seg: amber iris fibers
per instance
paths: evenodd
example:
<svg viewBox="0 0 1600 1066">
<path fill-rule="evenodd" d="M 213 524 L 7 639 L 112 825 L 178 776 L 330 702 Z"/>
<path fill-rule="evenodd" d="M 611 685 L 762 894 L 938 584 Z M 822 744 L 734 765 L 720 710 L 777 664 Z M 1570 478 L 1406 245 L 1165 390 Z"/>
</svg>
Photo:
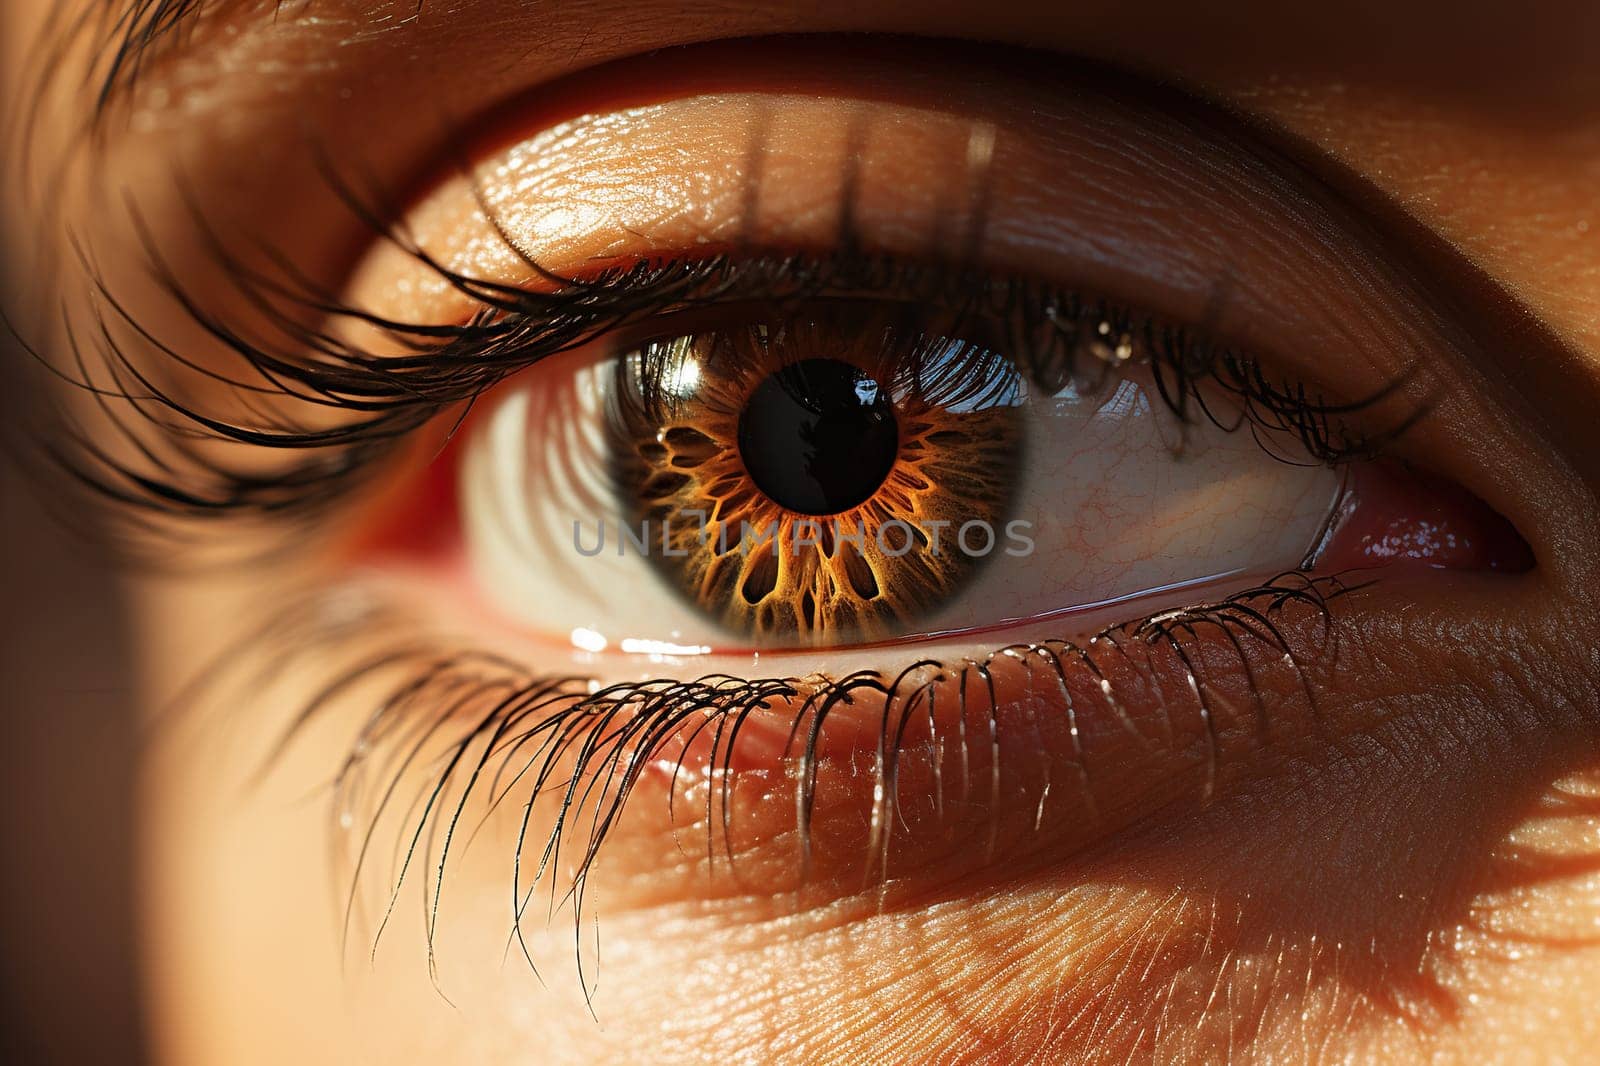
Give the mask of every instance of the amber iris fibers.
<svg viewBox="0 0 1600 1066">
<path fill-rule="evenodd" d="M 801 514 L 819 516 L 842 513 L 869 500 L 891 470 L 898 454 L 898 427 L 891 400 L 870 374 L 855 365 L 837 359 L 808 359 L 779 369 L 759 384 L 748 399 L 738 421 L 739 453 L 754 484 L 778 505 Z"/>
<path fill-rule="evenodd" d="M 892 638 L 925 623 L 980 567 L 984 559 L 951 550 L 931 551 L 928 531 L 976 520 L 1004 529 L 1021 465 L 1023 434 L 1019 373 L 1012 360 L 991 348 L 886 317 L 882 311 L 825 306 L 813 312 L 728 325 L 647 345 L 617 360 L 607 427 L 613 489 L 621 520 L 666 548 L 648 555 L 659 576 L 740 643 L 756 646 L 826 645 Z"/>
</svg>

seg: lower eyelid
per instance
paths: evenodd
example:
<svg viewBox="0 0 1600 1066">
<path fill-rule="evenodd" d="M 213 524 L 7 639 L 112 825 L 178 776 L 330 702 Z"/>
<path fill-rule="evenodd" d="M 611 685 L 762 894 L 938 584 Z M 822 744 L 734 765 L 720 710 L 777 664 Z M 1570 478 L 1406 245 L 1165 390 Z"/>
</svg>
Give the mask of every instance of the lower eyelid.
<svg viewBox="0 0 1600 1066">
<path fill-rule="evenodd" d="M 809 867 L 802 864 L 796 812 L 807 734 L 775 765 L 796 719 L 797 700 L 770 689 L 772 704 L 746 732 L 750 747 L 709 749 L 716 724 L 742 712 L 761 673 L 782 677 L 781 664 L 766 660 L 744 679 L 712 678 L 729 700 L 708 716 L 704 700 L 658 701 L 642 716 L 641 693 L 683 693 L 684 680 L 711 672 L 695 663 L 650 669 L 678 680 L 635 689 L 614 715 L 568 714 L 601 687 L 555 659 L 535 660 L 515 644 L 452 638 L 438 608 L 451 597 L 436 586 L 370 587 L 315 593 L 273 622 L 270 661 L 233 691 L 219 685 L 215 706 L 237 710 L 239 696 L 298 720 L 286 733 L 297 764 L 332 775 L 339 869 L 381 916 L 400 876 L 455 899 L 459 880 L 498 900 L 518 880 L 528 922 L 546 922 L 546 900 L 563 900 L 585 855 L 597 863 L 580 899 L 582 923 L 635 907 L 716 899 L 726 921 L 752 920 L 849 897 L 870 909 L 924 903 L 974 873 L 986 884 L 1060 864 L 1087 848 L 1112 845 L 1124 827 L 1181 820 L 1269 775 L 1324 758 L 1346 736 L 1407 713 L 1433 714 L 1438 694 L 1462 683 L 1487 692 L 1500 682 L 1472 676 L 1473 664 L 1515 647 L 1515 618 L 1526 608 L 1524 582 L 1495 575 L 1413 575 L 1322 600 L 1297 583 L 1247 600 L 1232 642 L 1210 612 L 1181 612 L 1085 646 L 1100 674 L 1066 656 L 1070 715 L 1049 670 L 1021 671 L 1031 657 L 998 659 L 995 700 L 961 654 L 940 648 L 946 674 L 969 666 L 967 715 L 941 703 L 931 730 L 915 706 L 904 737 L 883 732 L 884 702 L 863 684 L 851 704 L 835 705 L 819 737 Z M 635 760 L 626 744 L 583 745 L 636 723 L 662 744 Z M 831 687 L 816 678 L 789 683 L 797 696 Z M 560 828 L 558 862 L 543 868 L 550 833 Z M 349 932 L 356 952 L 375 929 L 360 921 Z M 698 727 L 699 743 L 685 751 L 674 739 Z M 351 873 L 361 841 L 371 841 L 364 868 Z M 524 829 L 521 816 L 537 790 L 540 796 Z M 1437 633 L 1449 630 L 1458 639 L 1436 649 Z M 878 685 L 895 680 L 880 657 Z M 314 704 L 304 695 L 339 682 Z M 705 774 L 711 756 L 730 772 Z M 998 788 L 991 752 L 1001 750 Z"/>
<path fill-rule="evenodd" d="M 1102 642 L 1085 662 L 1062 648 L 999 654 L 987 661 L 928 668 L 900 680 L 877 676 L 761 682 L 709 679 L 703 686 L 659 682 L 556 697 L 575 685 L 507 676 L 505 687 L 486 683 L 488 659 L 463 656 L 462 673 L 476 678 L 486 696 L 456 708 L 457 723 L 444 725 L 419 765 L 439 765 L 457 743 L 474 752 L 463 765 L 483 774 L 481 801 L 520 770 L 550 784 L 538 814 L 559 810 L 567 776 L 575 771 L 581 797 L 554 826 L 537 820 L 538 829 L 566 837 L 581 852 L 594 820 L 626 813 L 628 832 L 714 844 L 705 861 L 731 855 L 740 865 L 740 883 L 780 896 L 806 883 L 827 893 L 873 873 L 859 861 L 871 849 L 856 831 L 864 826 L 886 847 L 891 813 L 873 782 L 896 780 L 894 806 L 893 874 L 936 861 L 945 845 L 970 846 L 969 833 L 991 836 L 989 858 L 1014 853 L 1018 794 L 1032 791 L 1021 821 L 1096 808 L 1081 761 L 1081 745 L 1096 752 L 1096 777 L 1127 801 L 1128 774 L 1116 766 L 1127 757 L 1200 764 L 1195 720 L 1148 699 L 1153 655 L 1136 638 L 1127 648 Z M 367 723 L 375 738 L 416 736 L 405 716 L 437 712 L 442 677 Z M 364 744 L 345 774 L 358 779 L 369 759 L 392 767 L 391 740 Z M 1069 738 L 1051 695 L 1069 691 L 1082 712 L 1072 716 L 1079 732 Z M 530 715 L 527 703 L 499 699 L 519 685 L 545 707 Z M 863 775 L 862 759 L 879 750 L 894 763 Z M 539 753 L 542 742 L 521 739 L 544 731 L 566 754 Z M 351 820 L 374 816 L 341 788 Z M 612 738 L 591 751 L 581 746 L 596 731 Z M 931 824 L 928 803 L 952 816 Z M 665 822 L 667 795 L 675 793 L 676 813 Z M 1048 780 L 1076 762 L 1076 769 L 1054 785 Z M 465 768 L 447 791 L 464 788 Z M 421 816 L 448 819 L 448 808 Z M 1168 788 L 1179 780 L 1167 765 Z M 635 844 L 620 849 L 640 859 Z M 1055 653 L 1067 656 L 1057 674 Z M 485 720 L 486 703 L 499 708 Z M 402 817 L 401 834 L 414 831 Z M 751 705 L 765 691 L 766 705 Z"/>
<path fill-rule="evenodd" d="M 364 684 L 392 674 L 395 693 L 365 725 L 354 756 L 340 773 L 341 817 L 353 824 L 377 818 L 389 833 L 435 841 L 458 810 L 477 810 L 514 792 L 514 811 L 540 792 L 527 835 L 516 846 L 528 870 L 551 839 L 578 856 L 606 853 L 606 870 L 629 869 L 628 906 L 653 893 L 757 891 L 781 907 L 851 894 L 904 877 L 922 889 L 993 863 L 1069 854 L 1127 822 L 1183 798 L 1202 803 L 1271 746 L 1301 735 L 1317 711 L 1325 651 L 1337 628 L 1332 588 L 1298 581 L 1206 611 L 1176 611 L 1078 643 L 1044 641 L 895 673 L 865 670 L 822 679 L 663 681 L 609 686 L 530 677 L 489 654 L 430 654 L 381 662 Z M 420 734 L 428 743 L 410 756 L 406 796 L 441 785 L 449 803 L 417 813 L 415 804 L 371 808 L 402 751 Z M 731 859 L 738 869 L 733 881 L 705 883 L 703 872 Z M 446 857 L 430 852 L 411 876 L 431 877 Z M 548 875 L 559 883 L 585 871 L 587 860 Z M 428 684 L 415 685 L 419 663 L 433 663 Z M 677 855 L 669 863 L 651 838 Z M 603 881 L 593 899 L 611 895 Z"/>
</svg>

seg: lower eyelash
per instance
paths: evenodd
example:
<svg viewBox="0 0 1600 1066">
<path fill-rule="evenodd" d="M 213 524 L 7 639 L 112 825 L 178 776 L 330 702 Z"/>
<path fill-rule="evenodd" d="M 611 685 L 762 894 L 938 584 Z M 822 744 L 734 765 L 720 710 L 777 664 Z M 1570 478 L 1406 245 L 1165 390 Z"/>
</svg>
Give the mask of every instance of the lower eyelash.
<svg viewBox="0 0 1600 1066">
<path fill-rule="evenodd" d="M 1166 611 L 1105 629 L 1086 641 L 1052 640 L 1009 645 L 979 659 L 927 660 L 895 676 L 867 670 L 836 678 L 706 676 L 690 681 L 664 679 L 605 686 L 581 676 L 535 676 L 508 659 L 478 651 L 447 652 L 408 631 L 406 620 L 381 601 L 310 596 L 279 612 L 240 646 L 271 647 L 272 673 L 286 677 L 296 659 L 380 629 L 404 633 L 375 643 L 373 653 L 336 671 L 295 713 L 259 773 L 267 775 L 308 725 L 348 691 L 380 682 L 384 693 L 369 712 L 332 781 L 334 818 L 340 830 L 366 825 L 351 870 L 344 931 L 350 935 L 358 890 L 371 865 L 377 828 L 394 817 L 420 759 L 433 768 L 405 808 L 384 912 L 372 939 L 376 949 L 407 879 L 422 876 L 430 967 L 446 870 L 477 827 L 463 821 L 471 801 L 478 800 L 485 820 L 515 792 L 525 806 L 511 864 L 515 936 L 540 884 L 573 903 L 574 921 L 581 921 L 585 883 L 647 766 L 660 760 L 666 740 L 709 736 L 716 787 L 705 788 L 706 860 L 730 864 L 734 744 L 752 713 L 797 699 L 783 765 L 794 787 L 799 870 L 804 884 L 812 848 L 812 812 L 817 801 L 817 743 L 827 716 L 841 702 L 869 692 L 885 702 L 873 767 L 875 794 L 865 876 L 888 876 L 890 820 L 900 801 L 894 782 L 909 722 L 926 714 L 931 731 L 933 687 L 958 675 L 987 681 L 988 666 L 1003 655 L 1036 661 L 1065 688 L 1069 674 L 1082 671 L 1101 695 L 1101 707 L 1064 706 L 1075 739 L 1079 714 L 1109 715 L 1144 741 L 1118 692 L 1128 679 L 1147 684 L 1153 654 L 1173 656 L 1188 689 L 1179 701 L 1162 700 L 1162 718 L 1170 735 L 1174 709 L 1198 716 L 1209 746 L 1201 800 L 1209 798 L 1217 777 L 1219 711 L 1238 712 L 1214 699 L 1214 663 L 1201 663 L 1190 648 L 1206 629 L 1220 634 L 1236 654 L 1259 733 L 1270 719 L 1247 649 L 1264 649 L 1291 671 L 1315 715 L 1314 682 L 1277 624 L 1286 609 L 1307 609 L 1321 619 L 1319 657 L 1334 648 L 1333 600 L 1354 589 L 1335 576 L 1312 577 L 1296 570 L 1213 603 Z M 958 744 L 964 776 L 969 744 L 999 745 L 1000 718 L 990 682 L 987 737 L 967 735 L 965 705 L 958 736 L 929 735 L 925 742 Z M 537 799 L 555 804 L 554 826 L 542 841 L 527 836 Z M 576 851 L 564 894 L 551 873 Z M 1092 773 L 1092 753 L 1078 750 L 1080 777 Z M 991 791 L 999 786 L 999 759 L 990 757 Z M 682 754 L 671 765 L 672 784 L 686 767 Z M 238 681 L 258 692 L 267 675 Z M 200 685 L 209 691 L 221 680 L 214 670 Z M 678 819 L 669 787 L 668 819 Z"/>
</svg>

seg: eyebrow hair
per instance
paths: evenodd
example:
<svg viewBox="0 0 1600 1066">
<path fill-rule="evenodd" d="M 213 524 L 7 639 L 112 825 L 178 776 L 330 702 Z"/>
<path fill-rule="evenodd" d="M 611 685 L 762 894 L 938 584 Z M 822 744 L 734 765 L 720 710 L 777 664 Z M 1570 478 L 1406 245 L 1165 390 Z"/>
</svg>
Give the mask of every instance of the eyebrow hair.
<svg viewBox="0 0 1600 1066">
<path fill-rule="evenodd" d="M 92 77 L 98 77 L 95 106 L 97 116 L 105 111 L 114 97 L 131 88 L 159 47 L 175 38 L 180 39 L 212 4 L 214 0 L 100 0 L 103 11 L 103 30 L 95 44 L 97 56 Z"/>
<path fill-rule="evenodd" d="M 94 0 L 83 22 L 96 22 L 89 82 L 96 85 L 93 116 L 98 122 L 116 99 L 129 93 L 149 68 L 152 61 L 170 48 L 181 46 L 206 15 L 228 8 L 245 6 L 250 0 Z M 253 0 L 264 12 L 276 16 L 289 0 Z"/>
</svg>

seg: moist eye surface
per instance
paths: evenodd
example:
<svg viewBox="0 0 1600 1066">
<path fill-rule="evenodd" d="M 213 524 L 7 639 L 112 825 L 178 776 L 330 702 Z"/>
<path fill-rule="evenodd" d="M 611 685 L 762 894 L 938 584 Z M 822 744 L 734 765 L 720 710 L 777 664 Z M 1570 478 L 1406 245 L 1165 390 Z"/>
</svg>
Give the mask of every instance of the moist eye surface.
<svg viewBox="0 0 1600 1066">
<path fill-rule="evenodd" d="M 794 297 L 760 307 L 700 305 L 695 332 L 541 368 L 486 408 L 464 451 L 463 502 L 467 552 L 491 597 L 587 646 L 822 648 L 989 627 L 1168 589 L 1231 578 L 1239 586 L 1294 568 L 1306 557 L 1339 498 L 1342 476 L 1289 430 L 1249 409 L 1259 372 L 1198 340 L 1167 342 L 1163 324 L 1140 314 L 1015 283 L 1020 295 L 997 301 L 990 281 L 950 283 L 947 301 Z M 1319 420 L 1316 402 L 1302 397 L 1283 416 Z M 988 306 L 1019 308 L 1004 320 Z"/>
</svg>

